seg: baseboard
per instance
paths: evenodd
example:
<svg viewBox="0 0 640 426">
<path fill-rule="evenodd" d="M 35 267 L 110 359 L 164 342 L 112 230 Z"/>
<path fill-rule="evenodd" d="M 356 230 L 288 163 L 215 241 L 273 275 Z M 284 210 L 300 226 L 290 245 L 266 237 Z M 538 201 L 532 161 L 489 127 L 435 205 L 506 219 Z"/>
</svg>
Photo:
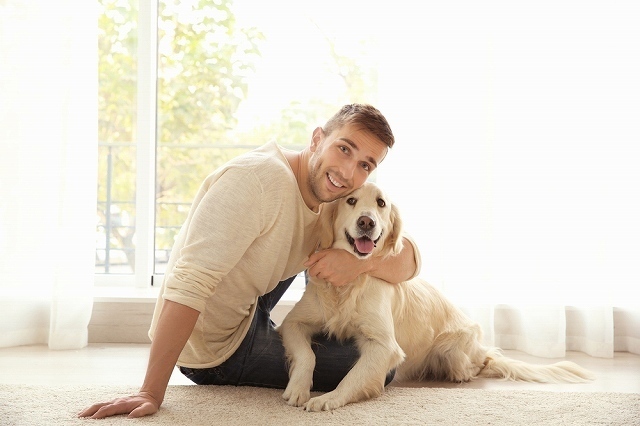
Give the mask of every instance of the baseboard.
<svg viewBox="0 0 640 426">
<path fill-rule="evenodd" d="M 112 302 L 94 302 L 93 312 L 88 329 L 88 338 L 90 343 L 150 343 L 148 336 L 149 328 L 155 305 L 152 303 Z"/>
</svg>

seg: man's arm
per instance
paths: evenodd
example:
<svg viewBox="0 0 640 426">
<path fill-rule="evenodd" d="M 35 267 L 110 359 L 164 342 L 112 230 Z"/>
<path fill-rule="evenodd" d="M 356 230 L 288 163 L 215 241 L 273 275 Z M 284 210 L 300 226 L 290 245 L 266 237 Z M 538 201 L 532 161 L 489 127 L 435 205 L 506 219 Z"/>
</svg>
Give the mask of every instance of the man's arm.
<svg viewBox="0 0 640 426">
<path fill-rule="evenodd" d="M 140 392 L 136 395 L 115 399 L 108 402 L 95 404 L 79 413 L 78 417 L 90 417 L 96 419 L 122 414 L 129 414 L 130 418 L 146 416 L 157 412 L 164 398 L 168 383 L 178 358 L 194 328 L 199 312 L 184 305 L 166 300 L 163 306 L 151 347 L 145 380 Z"/>
<path fill-rule="evenodd" d="M 342 286 L 351 282 L 363 272 L 391 283 L 395 284 L 405 281 L 417 275 L 417 269 L 419 264 L 418 255 L 414 249 L 414 245 L 405 237 L 403 243 L 403 249 L 397 254 L 383 258 L 374 256 L 366 259 L 359 259 L 342 249 L 327 249 L 312 254 L 304 265 L 308 268 L 308 272 L 310 276 L 321 278 L 335 286 Z"/>
</svg>

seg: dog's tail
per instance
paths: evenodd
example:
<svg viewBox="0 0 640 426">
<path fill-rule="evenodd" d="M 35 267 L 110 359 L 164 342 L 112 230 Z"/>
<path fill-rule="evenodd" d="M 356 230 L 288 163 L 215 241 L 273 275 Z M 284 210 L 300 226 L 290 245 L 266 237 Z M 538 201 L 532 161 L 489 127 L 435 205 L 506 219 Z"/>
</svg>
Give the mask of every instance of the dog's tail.
<svg viewBox="0 0 640 426">
<path fill-rule="evenodd" d="M 572 362 L 566 361 L 548 365 L 536 365 L 513 359 L 506 357 L 497 348 L 488 350 L 484 368 L 479 372 L 478 377 L 495 378 L 501 378 L 507 380 L 547 383 L 580 383 L 594 380 L 594 375 L 589 371 Z"/>
</svg>

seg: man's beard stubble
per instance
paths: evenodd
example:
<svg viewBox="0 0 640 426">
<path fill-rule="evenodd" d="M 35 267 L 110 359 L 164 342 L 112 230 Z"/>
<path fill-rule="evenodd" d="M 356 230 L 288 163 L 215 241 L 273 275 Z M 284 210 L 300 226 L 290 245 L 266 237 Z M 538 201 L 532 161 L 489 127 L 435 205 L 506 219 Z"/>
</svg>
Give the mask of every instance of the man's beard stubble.
<svg viewBox="0 0 640 426">
<path fill-rule="evenodd" d="M 322 163 L 317 157 L 311 159 L 310 164 L 310 170 L 309 177 L 307 183 L 309 189 L 315 198 L 317 200 L 321 203 L 327 203 L 333 201 L 341 197 L 332 197 L 328 198 L 322 195 L 322 188 L 325 184 L 326 174 L 322 167 Z"/>
</svg>

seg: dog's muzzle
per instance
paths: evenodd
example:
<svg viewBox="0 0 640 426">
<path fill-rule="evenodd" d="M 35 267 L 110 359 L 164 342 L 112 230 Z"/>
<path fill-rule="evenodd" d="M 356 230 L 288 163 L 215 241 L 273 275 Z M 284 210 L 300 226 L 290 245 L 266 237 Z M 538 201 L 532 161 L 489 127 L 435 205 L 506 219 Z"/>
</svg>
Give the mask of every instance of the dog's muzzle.
<svg viewBox="0 0 640 426">
<path fill-rule="evenodd" d="M 368 235 L 363 235 L 357 238 L 352 237 L 345 229 L 345 235 L 350 245 L 353 246 L 355 253 L 360 256 L 365 256 L 371 253 L 376 246 L 378 242 L 382 236 L 382 232 L 375 241 L 371 239 Z"/>
</svg>

